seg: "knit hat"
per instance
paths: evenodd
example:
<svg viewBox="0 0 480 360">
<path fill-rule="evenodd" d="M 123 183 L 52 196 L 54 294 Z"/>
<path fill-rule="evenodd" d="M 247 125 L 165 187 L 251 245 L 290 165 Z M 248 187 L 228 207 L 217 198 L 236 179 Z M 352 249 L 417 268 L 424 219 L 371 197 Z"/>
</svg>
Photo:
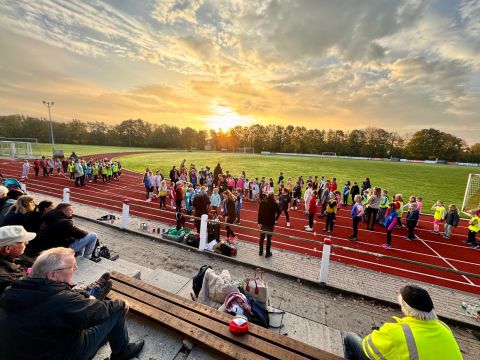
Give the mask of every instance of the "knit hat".
<svg viewBox="0 0 480 360">
<path fill-rule="evenodd" d="M 431 298 L 427 291 L 417 286 L 413 285 L 406 285 L 400 289 L 400 294 L 402 298 L 411 308 L 424 312 L 429 312 L 433 310 L 434 306 Z"/>
</svg>

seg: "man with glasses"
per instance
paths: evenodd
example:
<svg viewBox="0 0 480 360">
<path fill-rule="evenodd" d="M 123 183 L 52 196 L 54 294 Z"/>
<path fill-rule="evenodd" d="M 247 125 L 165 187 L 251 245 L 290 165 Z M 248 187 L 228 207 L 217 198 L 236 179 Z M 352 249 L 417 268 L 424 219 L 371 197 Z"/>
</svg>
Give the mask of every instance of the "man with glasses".
<svg viewBox="0 0 480 360">
<path fill-rule="evenodd" d="M 0 228 L 0 296 L 6 288 L 13 282 L 25 276 L 27 268 L 18 258 L 23 253 L 28 242 L 34 238 L 36 234 L 32 232 L 28 232 L 21 226 L 5 226 Z"/>
<path fill-rule="evenodd" d="M 98 349 L 108 340 L 112 351 L 111 360 L 127 360 L 136 357 L 145 345 L 143 340 L 130 344 L 125 318 L 129 308 L 127 301 L 117 300 L 96 300 L 80 292 L 71 289 L 73 274 L 77 268 L 74 251 L 68 248 L 52 248 L 41 253 L 33 265 L 31 273 L 28 278 L 19 280 L 6 289 L 0 299 L 0 347 L 2 351 L 2 359 L 90 359 L 94 357 Z"/>
</svg>

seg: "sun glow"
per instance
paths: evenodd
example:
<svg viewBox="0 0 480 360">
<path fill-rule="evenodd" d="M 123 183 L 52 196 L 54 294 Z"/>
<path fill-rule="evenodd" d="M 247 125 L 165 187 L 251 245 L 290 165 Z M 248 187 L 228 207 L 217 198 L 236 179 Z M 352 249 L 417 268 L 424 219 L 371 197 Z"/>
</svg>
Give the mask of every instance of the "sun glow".
<svg viewBox="0 0 480 360">
<path fill-rule="evenodd" d="M 212 129 L 216 130 L 217 132 L 220 130 L 225 131 L 230 129 L 236 126 L 247 126 L 254 123 L 254 119 L 248 116 L 243 116 L 238 114 L 228 106 L 221 105 L 215 102 L 212 106 L 212 115 L 206 117 L 207 126 Z"/>
</svg>

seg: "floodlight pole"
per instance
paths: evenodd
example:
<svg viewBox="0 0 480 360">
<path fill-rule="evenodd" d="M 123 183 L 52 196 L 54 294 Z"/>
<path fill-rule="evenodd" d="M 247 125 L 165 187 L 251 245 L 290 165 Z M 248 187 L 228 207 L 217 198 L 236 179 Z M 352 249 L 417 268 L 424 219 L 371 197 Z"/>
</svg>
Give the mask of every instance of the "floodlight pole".
<svg viewBox="0 0 480 360">
<path fill-rule="evenodd" d="M 54 137 L 53 132 L 53 127 L 51 117 L 51 107 L 53 107 L 54 103 L 53 101 L 45 101 L 44 99 L 43 104 L 48 107 L 49 119 L 49 124 L 50 136 L 52 147 L 52 151 L 56 150 L 55 149 Z"/>
</svg>

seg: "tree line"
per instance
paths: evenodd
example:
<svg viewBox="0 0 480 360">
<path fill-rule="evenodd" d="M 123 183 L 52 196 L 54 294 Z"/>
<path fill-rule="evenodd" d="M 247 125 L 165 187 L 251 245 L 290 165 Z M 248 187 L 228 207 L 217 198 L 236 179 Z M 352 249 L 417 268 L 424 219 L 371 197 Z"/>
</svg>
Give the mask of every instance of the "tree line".
<svg viewBox="0 0 480 360">
<path fill-rule="evenodd" d="M 445 159 L 451 161 L 480 162 L 480 142 L 469 147 L 463 139 L 436 129 L 423 129 L 410 136 L 402 136 L 397 133 L 373 127 L 348 131 L 311 129 L 297 126 L 262 125 L 238 126 L 227 131 L 203 130 L 196 130 L 190 127 L 181 128 L 165 124 L 152 124 L 141 119 L 134 119 L 125 120 L 115 125 L 108 125 L 102 122 L 83 121 L 75 119 L 69 122 L 52 122 L 55 142 L 73 144 L 148 147 L 170 149 L 202 149 L 209 144 L 212 150 L 222 150 L 237 151 L 243 148 L 250 148 L 257 152 L 264 151 L 315 154 L 326 152 L 334 152 L 338 155 L 384 158 L 394 156 L 423 160 Z M 45 119 L 19 115 L 0 116 L 0 136 L 7 138 L 37 138 L 39 142 L 50 142 L 49 133 L 49 122 Z"/>
</svg>

